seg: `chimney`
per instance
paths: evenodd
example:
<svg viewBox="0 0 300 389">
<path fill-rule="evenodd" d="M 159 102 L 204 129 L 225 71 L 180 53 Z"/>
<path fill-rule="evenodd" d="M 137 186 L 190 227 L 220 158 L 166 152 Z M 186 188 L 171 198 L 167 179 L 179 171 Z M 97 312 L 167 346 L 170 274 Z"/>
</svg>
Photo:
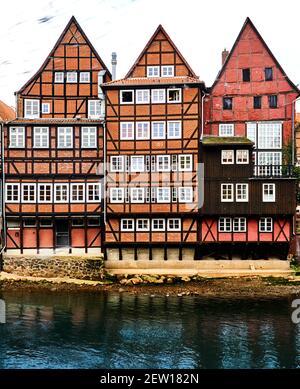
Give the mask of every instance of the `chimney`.
<svg viewBox="0 0 300 389">
<path fill-rule="evenodd" d="M 112 67 L 112 80 L 115 80 L 116 78 L 116 72 L 117 58 L 117 54 L 116 52 L 112 52 L 112 57 L 111 61 Z"/>
<path fill-rule="evenodd" d="M 226 49 L 225 47 L 224 50 L 222 52 L 222 66 L 223 66 L 229 54 L 229 53 Z"/>
</svg>

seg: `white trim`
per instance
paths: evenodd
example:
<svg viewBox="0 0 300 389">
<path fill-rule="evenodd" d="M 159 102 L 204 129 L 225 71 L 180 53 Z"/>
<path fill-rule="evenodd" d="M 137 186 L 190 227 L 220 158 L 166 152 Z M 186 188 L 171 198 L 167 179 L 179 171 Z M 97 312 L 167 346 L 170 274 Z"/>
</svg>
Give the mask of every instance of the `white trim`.
<svg viewBox="0 0 300 389">
<path fill-rule="evenodd" d="M 160 66 L 147 66 L 147 77 L 152 78 L 160 77 Z M 151 74 L 153 75 L 148 74 L 150 73 L 150 70 L 155 70 L 153 69 L 157 70 L 157 74 Z"/>
<path fill-rule="evenodd" d="M 50 114 L 50 103 L 46 102 L 48 103 L 43 102 L 45 103 L 42 103 L 42 113 L 45 114 Z M 46 106 L 47 108 L 45 111 Z"/>
<path fill-rule="evenodd" d="M 152 89 L 151 92 L 151 103 L 154 104 L 164 104 L 166 101 L 166 90 L 164 89 L 160 88 L 158 89 Z M 159 99 L 156 100 L 154 99 L 155 93 Z M 160 95 L 162 94 L 162 99 L 159 98 L 161 97 Z"/>
<path fill-rule="evenodd" d="M 163 121 L 153 121 L 151 124 L 151 138 L 154 139 L 166 139 L 166 123 Z M 162 124 L 163 126 L 163 134 L 162 138 L 161 136 L 154 136 L 154 125 L 156 124 Z"/>
<path fill-rule="evenodd" d="M 134 90 L 120 90 L 120 104 L 134 104 L 135 100 L 135 95 Z M 130 102 L 123 102 L 123 93 L 126 92 L 131 92 L 132 94 L 132 101 Z"/>
<path fill-rule="evenodd" d="M 245 149 L 240 149 L 236 150 L 236 164 L 249 164 L 249 150 Z M 243 160 L 243 156 L 239 162 L 239 153 L 241 154 L 245 153 L 246 154 L 246 158 L 244 162 Z"/>
<path fill-rule="evenodd" d="M 136 173 L 137 172 L 144 172 L 145 170 L 145 159 L 144 155 L 134 155 L 130 157 L 130 172 Z M 135 161 L 137 162 L 134 162 Z"/>
<path fill-rule="evenodd" d="M 120 122 L 120 140 L 134 140 L 134 133 L 135 129 L 134 122 Z M 131 125 L 132 127 L 131 132 L 132 130 L 132 135 L 130 136 L 128 136 L 128 125 Z M 127 132 L 126 133 L 126 136 L 123 136 L 123 131 Z M 123 130 L 123 126 L 125 126 L 125 130 Z"/>
<path fill-rule="evenodd" d="M 219 136 L 222 137 L 230 136 L 234 136 L 234 124 L 232 123 L 220 123 L 219 126 Z"/>
<path fill-rule="evenodd" d="M 5 184 L 5 199 L 6 203 L 19 203 L 20 201 L 20 183 L 10 183 L 10 182 Z M 7 198 L 8 192 L 8 186 L 17 187 L 17 199 L 15 200 L 8 200 L 8 196 Z M 13 194 L 13 189 L 12 192 Z"/>
<path fill-rule="evenodd" d="M 127 219 L 121 219 L 121 231 L 124 232 L 134 232 L 135 228 L 135 223 L 134 219 L 129 219 L 125 218 Z M 128 229 L 124 229 L 124 223 L 126 222 L 132 222 L 132 227 Z"/>
<path fill-rule="evenodd" d="M 181 231 L 182 227 L 181 219 L 179 218 L 170 218 L 168 219 L 167 220 L 167 231 L 172 232 L 176 232 Z M 177 223 L 178 221 L 178 227 L 176 228 L 171 228 L 170 226 L 170 222 L 172 221 Z"/>
<path fill-rule="evenodd" d="M 148 121 L 138 121 L 135 126 L 136 134 L 136 140 L 149 140 L 150 138 L 150 122 Z M 143 135 L 144 135 L 144 130 L 145 132 L 144 128 L 146 124 L 147 127 L 147 134 L 146 136 L 139 136 L 139 132 L 138 128 L 140 124 L 143 127 L 142 130 Z"/>
<path fill-rule="evenodd" d="M 234 184 L 232 183 L 222 183 L 221 186 L 221 202 L 234 202 Z M 231 189 L 231 197 L 229 199 L 225 198 L 224 199 L 223 192 L 223 187 L 226 187 L 224 186 L 232 188 Z M 225 190 L 228 191 L 228 189 Z"/>
<path fill-rule="evenodd" d="M 232 232 L 237 233 L 243 233 L 247 232 L 247 221 L 246 217 L 234 217 L 232 221 Z M 237 222 L 237 229 L 235 226 L 235 222 Z M 244 226 L 241 225 L 244 223 Z M 242 220 L 243 222 L 243 223 L 241 222 Z M 243 227 L 245 228 L 242 228 Z"/>
<path fill-rule="evenodd" d="M 72 149 L 73 147 L 73 127 L 66 127 L 60 126 L 62 127 L 57 127 L 57 148 L 60 149 Z M 64 143 L 63 141 L 63 145 L 60 145 L 60 137 L 63 137 Z M 67 140 L 69 136 L 71 140 L 70 142 L 70 145 L 67 144 Z M 60 133 L 61 132 L 63 133 Z"/>
<path fill-rule="evenodd" d="M 130 202 L 133 203 L 144 203 L 145 199 L 145 188 L 137 187 L 133 188 L 130 188 Z M 140 194 L 142 195 L 141 198 L 141 200 L 139 200 Z M 134 196 L 134 193 L 135 191 L 137 196 Z M 137 199 L 134 199 L 133 201 L 133 197 L 137 197 Z"/>
<path fill-rule="evenodd" d="M 24 203 L 36 203 L 36 184 L 34 183 L 22 183 L 21 188 L 21 202 Z M 27 187 L 28 187 L 28 195 L 29 199 L 27 200 L 24 199 L 24 188 Z M 33 187 L 33 200 L 30 199 L 31 195 L 31 190 Z"/>
<path fill-rule="evenodd" d="M 57 203 L 69 203 L 69 183 L 65 183 L 61 182 L 63 183 L 55 183 L 54 186 L 54 202 Z M 66 186 L 67 189 L 66 194 L 67 199 L 65 200 L 57 200 L 57 188 L 60 186 Z M 60 195 L 62 194 L 61 192 Z"/>
<path fill-rule="evenodd" d="M 178 202 L 181 203 L 192 203 L 193 201 L 193 187 L 178 187 Z M 183 193 L 183 197 L 182 195 Z"/>
<path fill-rule="evenodd" d="M 161 218 L 153 218 L 151 224 L 151 228 L 152 232 L 165 232 L 166 230 L 166 223 L 165 219 Z M 162 227 L 154 228 L 155 221 L 156 222 L 158 222 L 163 224 L 163 226 Z"/>
<path fill-rule="evenodd" d="M 263 183 L 262 186 L 262 201 L 265 202 L 275 202 L 276 200 L 276 187 L 274 183 Z M 266 194 L 265 191 L 265 187 L 267 187 L 268 193 L 270 186 L 272 189 L 272 194 Z"/>
<path fill-rule="evenodd" d="M 167 89 L 167 103 L 174 104 L 183 102 L 182 101 L 182 89 L 180 88 L 171 88 Z M 169 92 L 171 92 L 172 91 L 179 91 L 179 100 L 170 100 L 170 97 Z"/>
<path fill-rule="evenodd" d="M 140 218 L 136 219 L 136 231 L 141 232 L 149 232 L 150 230 L 150 220 L 146 218 Z M 139 221 L 146 222 L 146 227 L 139 227 L 138 225 Z"/>
<path fill-rule="evenodd" d="M 221 164 L 224 165 L 229 165 L 234 164 L 234 150 L 221 150 Z M 231 162 L 227 162 L 226 159 L 228 160 L 227 156 L 226 158 L 225 155 L 227 153 L 229 153 L 230 151 L 232 158 Z"/>
<path fill-rule="evenodd" d="M 64 72 L 54 72 L 54 83 L 58 83 L 60 84 L 64 83 Z"/>
<path fill-rule="evenodd" d="M 171 192 L 170 187 L 157 187 L 156 190 L 156 202 L 159 203 L 170 203 L 171 201 Z M 162 195 L 164 191 L 165 192 L 167 196 L 160 196 L 159 197 L 159 192 Z M 161 199 L 158 198 L 161 197 Z"/>
<path fill-rule="evenodd" d="M 84 183 L 76 182 L 75 183 L 71 183 L 70 199 L 70 203 L 84 203 L 85 201 L 85 194 L 86 190 L 85 185 Z M 81 186 L 82 188 L 82 200 L 73 200 L 73 187 L 77 187 L 75 186 Z M 79 193 L 77 188 L 76 195 L 78 198 Z"/>
<path fill-rule="evenodd" d="M 118 156 L 115 155 L 110 157 L 110 171 L 113 172 L 124 172 L 124 156 L 122 156 L 118 155 Z M 113 162 L 114 158 L 117 162 L 117 165 L 120 165 L 120 168 L 113 168 L 114 166 Z"/>
<path fill-rule="evenodd" d="M 124 203 L 124 188 L 122 187 L 114 187 L 110 188 L 110 203 Z M 116 193 L 116 195 L 113 195 L 114 190 Z"/>
<path fill-rule="evenodd" d="M 230 217 L 219 217 L 218 222 L 218 232 L 221 233 L 228 233 L 232 232 L 232 218 Z M 228 230 L 227 229 L 226 221 L 230 221 L 230 226 Z M 223 224 L 224 229 L 221 229 L 221 222 L 222 220 Z"/>
<path fill-rule="evenodd" d="M 174 77 L 174 65 L 164 65 L 162 66 L 161 67 L 161 77 L 164 78 L 170 77 Z M 171 74 L 165 74 L 164 76 L 164 70 L 168 69 L 166 70 L 172 69 Z"/>
<path fill-rule="evenodd" d="M 177 120 L 172 120 L 167 122 L 167 138 L 170 139 L 180 139 L 182 136 L 182 122 Z M 173 124 L 178 124 L 179 126 L 179 130 L 178 128 L 179 134 L 177 135 L 170 135 L 170 125 Z M 175 134 L 174 128 L 173 131 Z"/>
<path fill-rule="evenodd" d="M 53 199 L 53 187 L 52 183 L 38 183 L 38 203 L 52 203 Z M 46 200 L 41 199 L 41 186 L 46 186 L 50 187 L 50 199 L 45 201 Z"/>
<path fill-rule="evenodd" d="M 49 148 L 49 127 L 33 127 L 33 148 L 41 149 L 45 149 Z M 35 143 L 37 143 L 36 138 L 39 137 L 40 139 L 40 144 L 39 146 Z M 46 130 L 46 133 L 42 133 L 44 132 L 37 134 L 38 129 L 40 131 Z M 46 145 L 43 145 L 43 141 L 44 137 L 47 141 Z"/>
<path fill-rule="evenodd" d="M 25 127 L 24 127 L 12 126 L 14 127 L 9 127 L 9 148 L 13 149 L 24 148 L 25 146 Z M 12 145 L 12 130 L 16 130 L 16 132 L 18 133 L 14 134 L 16 142 L 15 145 Z M 22 142 L 20 145 L 19 141 L 21 138 Z"/>
<path fill-rule="evenodd" d="M 249 198 L 249 184 L 247 183 L 236 183 L 235 187 L 236 201 L 237 202 L 248 202 Z M 238 198 L 238 186 L 242 186 L 246 188 L 246 197 L 244 198 Z"/>
<path fill-rule="evenodd" d="M 102 111 L 101 100 L 99 99 L 95 99 L 93 100 L 88 100 L 88 118 L 93 119 L 97 119 L 101 118 Z M 90 112 L 92 111 L 93 113 Z"/>
<path fill-rule="evenodd" d="M 75 71 L 68 71 L 66 75 L 66 82 L 69 83 L 77 83 L 78 77 L 77 72 Z M 73 77 L 74 76 L 76 77 Z"/>
<path fill-rule="evenodd" d="M 271 217 L 261 217 L 259 220 L 259 232 L 264 233 L 272 233 L 273 231 L 273 218 Z M 266 231 L 264 230 L 262 230 L 262 228 L 265 229 L 267 226 L 268 228 L 268 221 L 271 221 L 271 229 Z"/>
<path fill-rule="evenodd" d="M 150 102 L 150 90 L 148 89 L 137 89 L 135 92 L 135 100 L 136 104 L 149 104 Z M 138 95 L 141 94 L 142 94 L 142 99 L 140 100 L 138 99 Z M 145 98 L 146 96 L 146 100 Z"/>
<path fill-rule="evenodd" d="M 171 167 L 170 162 L 170 155 L 164 154 L 166 155 L 156 155 L 156 171 L 159 172 L 163 172 L 170 171 Z M 167 161 L 167 166 L 165 166 L 165 161 Z M 162 167 L 160 169 L 160 165 L 161 163 Z"/>
<path fill-rule="evenodd" d="M 80 72 L 79 82 L 82 83 L 90 83 L 90 72 L 88 72 L 82 71 L 84 72 Z M 85 80 L 85 78 L 87 75 L 88 77 Z"/>
<path fill-rule="evenodd" d="M 97 127 L 93 126 L 92 127 L 88 126 L 84 126 L 82 127 L 81 128 L 81 147 L 85 149 L 97 149 Z M 84 143 L 84 137 L 87 137 L 88 142 L 86 143 L 89 145 L 85 146 Z M 91 145 L 91 138 L 92 140 L 94 136 L 94 145 Z M 84 133 L 87 129 L 88 130 L 86 134 Z"/>
<path fill-rule="evenodd" d="M 28 118 L 32 119 L 39 118 L 40 116 L 40 100 L 38 99 L 24 99 L 24 118 Z M 35 108 L 34 105 L 37 105 Z M 27 112 L 30 111 L 29 113 Z"/>
<path fill-rule="evenodd" d="M 101 184 L 98 182 L 87 182 L 86 185 L 86 203 L 100 203 L 101 201 Z M 92 187 L 93 187 L 93 193 L 92 191 L 93 197 L 93 199 L 90 199 L 89 194 L 89 188 Z M 97 196 L 97 189 L 94 189 L 98 187 L 98 195 L 100 196 Z M 100 198 L 95 198 L 98 197 Z"/>
<path fill-rule="evenodd" d="M 178 166 L 178 171 L 193 171 L 193 155 L 191 154 L 179 154 L 178 157 L 177 168 Z M 190 167 L 186 167 L 187 163 L 186 162 L 187 159 L 190 159 L 190 163 L 189 161 Z M 185 161 L 184 162 L 184 167 L 181 167 L 181 160 Z"/>
</svg>

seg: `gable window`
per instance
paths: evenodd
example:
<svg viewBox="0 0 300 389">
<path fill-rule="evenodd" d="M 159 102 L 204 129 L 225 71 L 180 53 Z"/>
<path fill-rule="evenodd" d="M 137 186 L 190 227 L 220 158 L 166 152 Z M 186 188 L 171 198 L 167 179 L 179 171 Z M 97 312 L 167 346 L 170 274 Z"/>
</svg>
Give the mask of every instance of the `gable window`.
<svg viewBox="0 0 300 389">
<path fill-rule="evenodd" d="M 271 67 L 266 67 L 265 70 L 265 81 L 272 81 L 273 79 L 273 68 Z"/>
<path fill-rule="evenodd" d="M 250 82 L 250 68 L 245 68 L 243 69 L 242 70 L 243 82 Z"/>
<path fill-rule="evenodd" d="M 49 146 L 49 128 L 47 127 L 34 127 L 33 132 L 34 130 L 34 148 L 48 148 Z"/>
<path fill-rule="evenodd" d="M 81 134 L 81 147 L 84 148 L 96 148 L 97 146 L 97 128 L 95 127 L 82 127 Z"/>
<path fill-rule="evenodd" d="M 20 184 L 18 183 L 12 183 L 14 184 L 7 183 L 5 188 L 6 196 L 6 202 L 15 203 L 19 203 L 20 199 Z"/>
<path fill-rule="evenodd" d="M 77 72 L 67 72 L 67 83 L 77 83 Z"/>
<path fill-rule="evenodd" d="M 72 148 L 73 146 L 73 128 L 71 127 L 58 127 L 57 132 L 58 130 L 58 148 Z"/>
<path fill-rule="evenodd" d="M 144 203 L 144 188 L 130 188 L 130 194 L 131 202 L 134 203 Z"/>
<path fill-rule="evenodd" d="M 220 217 L 219 220 L 218 224 L 218 228 L 219 232 L 231 232 L 232 230 L 232 219 L 229 217 Z"/>
<path fill-rule="evenodd" d="M 50 103 L 42 103 L 42 113 L 47 114 L 51 113 L 50 112 Z"/>
<path fill-rule="evenodd" d="M 239 202 L 248 202 L 248 184 L 240 183 L 242 184 L 236 184 L 236 201 Z"/>
<path fill-rule="evenodd" d="M 254 96 L 253 99 L 253 105 L 254 109 L 261 109 L 261 103 L 262 97 L 260 96 Z"/>
<path fill-rule="evenodd" d="M 54 82 L 57 83 L 63 83 L 64 81 L 64 72 L 55 72 L 54 75 Z"/>
<path fill-rule="evenodd" d="M 178 190 L 178 201 L 181 203 L 191 203 L 193 200 L 193 191 L 192 187 L 179 187 Z"/>
<path fill-rule="evenodd" d="M 269 96 L 268 97 L 269 103 L 269 107 L 272 108 L 277 108 L 277 95 L 271 95 Z"/>
<path fill-rule="evenodd" d="M 134 139 L 134 123 L 132 122 L 121 122 L 120 127 L 120 139 L 123 140 Z"/>
<path fill-rule="evenodd" d="M 148 219 L 137 219 L 136 222 L 136 231 L 149 231 L 150 229 L 150 220 Z"/>
<path fill-rule="evenodd" d="M 9 132 L 10 139 L 9 146 L 11 148 L 24 148 L 25 146 L 25 127 L 10 127 Z"/>
<path fill-rule="evenodd" d="M 143 172 L 144 170 L 144 156 L 131 156 L 131 172 Z"/>
<path fill-rule="evenodd" d="M 111 203 L 123 203 L 124 201 L 124 188 L 110 188 L 110 199 Z"/>
<path fill-rule="evenodd" d="M 84 202 L 85 198 L 85 191 L 84 184 L 80 183 L 72 183 L 71 186 L 71 202 L 77 203 Z"/>
<path fill-rule="evenodd" d="M 136 139 L 141 139 L 139 140 L 145 139 L 149 139 L 150 137 L 150 123 L 148 122 L 137 122 L 136 125 Z"/>
<path fill-rule="evenodd" d="M 147 77 L 160 77 L 160 67 L 158 66 L 147 66 Z"/>
<path fill-rule="evenodd" d="M 246 218 L 244 217 L 236 217 L 234 218 L 233 219 L 233 232 L 246 232 L 246 227 L 247 229 L 246 222 Z"/>
<path fill-rule="evenodd" d="M 153 89 L 151 92 L 151 97 L 152 103 L 165 103 L 165 89 Z"/>
<path fill-rule="evenodd" d="M 261 217 L 259 221 L 259 232 L 272 232 L 273 230 L 273 219 L 270 217 Z"/>
<path fill-rule="evenodd" d="M 101 184 L 99 183 L 87 183 L 87 191 L 86 189 L 87 195 L 87 202 L 100 202 L 101 198 Z"/>
<path fill-rule="evenodd" d="M 234 124 L 222 123 L 220 124 L 219 125 L 219 136 L 234 136 Z"/>
<path fill-rule="evenodd" d="M 192 171 L 192 164 L 193 166 L 192 155 L 190 154 L 183 154 L 178 156 L 178 170 L 181 171 Z"/>
<path fill-rule="evenodd" d="M 268 184 L 263 184 L 262 188 L 263 196 L 263 202 L 275 202 L 275 184 L 271 183 L 272 184 L 266 183 Z"/>
<path fill-rule="evenodd" d="M 38 100 L 33 100 L 25 99 L 24 102 L 25 106 L 24 113 L 24 117 L 27 118 L 39 118 L 40 116 L 40 101 Z"/>
<path fill-rule="evenodd" d="M 161 69 L 161 77 L 173 77 L 174 75 L 174 66 L 166 65 L 168 66 L 162 66 Z"/>
<path fill-rule="evenodd" d="M 96 119 L 101 117 L 101 101 L 99 100 L 89 100 L 88 103 L 88 118 L 94 118 Z"/>
<path fill-rule="evenodd" d="M 121 231 L 134 231 L 134 219 L 121 219 Z"/>
<path fill-rule="evenodd" d="M 158 187 L 157 190 L 157 203 L 169 203 L 170 201 L 170 188 L 168 187 Z"/>
<path fill-rule="evenodd" d="M 157 158 L 157 171 L 159 172 L 166 171 L 170 171 L 170 156 L 168 155 L 158 155 Z"/>
<path fill-rule="evenodd" d="M 159 232 L 165 231 L 165 219 L 152 219 L 152 231 L 157 232 L 161 231 Z"/>
<path fill-rule="evenodd" d="M 236 163 L 239 164 L 248 164 L 249 162 L 249 150 L 236 150 Z"/>
<path fill-rule="evenodd" d="M 224 202 L 233 202 L 234 200 L 234 191 L 233 184 L 221 184 L 221 201 Z"/>
<path fill-rule="evenodd" d="M 136 90 L 136 104 L 145 104 L 150 102 L 150 91 L 148 90 Z"/>
<path fill-rule="evenodd" d="M 165 122 L 152 122 L 152 139 L 165 139 L 166 134 L 165 133 Z"/>
<path fill-rule="evenodd" d="M 170 103 L 180 103 L 182 98 L 181 95 L 181 89 L 177 89 L 173 88 L 175 89 L 168 89 L 167 92 L 167 102 Z"/>
<path fill-rule="evenodd" d="M 51 203 L 52 201 L 52 184 L 50 184 L 44 183 L 46 184 L 39 183 L 38 186 L 38 202 L 41 203 Z"/>
<path fill-rule="evenodd" d="M 69 198 L 69 185 L 67 184 L 54 184 L 55 191 L 54 189 L 55 197 L 55 202 L 60 203 L 64 203 L 68 202 Z"/>
<path fill-rule="evenodd" d="M 80 72 L 80 83 L 89 83 L 90 81 L 90 72 Z"/>
<path fill-rule="evenodd" d="M 181 231 L 181 219 L 177 218 L 167 219 L 167 227 L 168 231 Z"/>
<path fill-rule="evenodd" d="M 111 172 L 123 172 L 124 170 L 124 156 L 111 156 L 111 160 L 110 167 Z"/>
<path fill-rule="evenodd" d="M 231 97 L 223 97 L 223 110 L 232 110 L 233 105 L 232 100 L 233 102 L 233 98 Z"/>
<path fill-rule="evenodd" d="M 224 164 L 234 164 L 234 150 L 222 150 L 221 153 L 221 163 Z"/>
<path fill-rule="evenodd" d="M 120 100 L 121 104 L 133 104 L 134 102 L 134 91 L 132 90 L 121 90 L 120 93 Z"/>
<path fill-rule="evenodd" d="M 261 149 L 281 149 L 282 145 L 282 123 L 280 122 L 266 122 L 264 123 L 259 123 L 258 126 L 258 148 Z"/>
<path fill-rule="evenodd" d="M 181 121 L 168 121 L 167 124 L 168 128 L 167 129 L 167 135 L 168 139 L 177 139 L 181 138 L 182 134 L 182 125 Z"/>
</svg>

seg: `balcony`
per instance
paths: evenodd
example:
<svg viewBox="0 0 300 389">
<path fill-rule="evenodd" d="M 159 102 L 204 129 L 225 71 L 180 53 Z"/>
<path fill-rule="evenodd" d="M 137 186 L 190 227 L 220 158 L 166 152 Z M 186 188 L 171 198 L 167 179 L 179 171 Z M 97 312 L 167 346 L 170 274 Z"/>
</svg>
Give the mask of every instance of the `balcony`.
<svg viewBox="0 0 300 389">
<path fill-rule="evenodd" d="M 272 165 L 268 164 L 270 165 L 254 165 L 254 171 L 253 175 L 256 177 L 267 178 L 291 178 L 296 176 L 295 167 L 292 165 Z"/>
</svg>

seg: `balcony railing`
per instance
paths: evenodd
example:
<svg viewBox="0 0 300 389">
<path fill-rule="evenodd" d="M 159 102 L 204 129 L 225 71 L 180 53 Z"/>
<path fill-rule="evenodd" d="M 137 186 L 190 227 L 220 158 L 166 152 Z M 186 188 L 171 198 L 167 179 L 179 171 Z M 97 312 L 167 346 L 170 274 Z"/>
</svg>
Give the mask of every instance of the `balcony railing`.
<svg viewBox="0 0 300 389">
<path fill-rule="evenodd" d="M 267 177 L 271 178 L 272 177 L 293 177 L 294 175 L 294 166 L 292 165 L 274 165 L 268 164 L 270 165 L 255 165 L 254 168 L 254 176 L 259 177 L 263 177 L 261 178 Z"/>
</svg>

